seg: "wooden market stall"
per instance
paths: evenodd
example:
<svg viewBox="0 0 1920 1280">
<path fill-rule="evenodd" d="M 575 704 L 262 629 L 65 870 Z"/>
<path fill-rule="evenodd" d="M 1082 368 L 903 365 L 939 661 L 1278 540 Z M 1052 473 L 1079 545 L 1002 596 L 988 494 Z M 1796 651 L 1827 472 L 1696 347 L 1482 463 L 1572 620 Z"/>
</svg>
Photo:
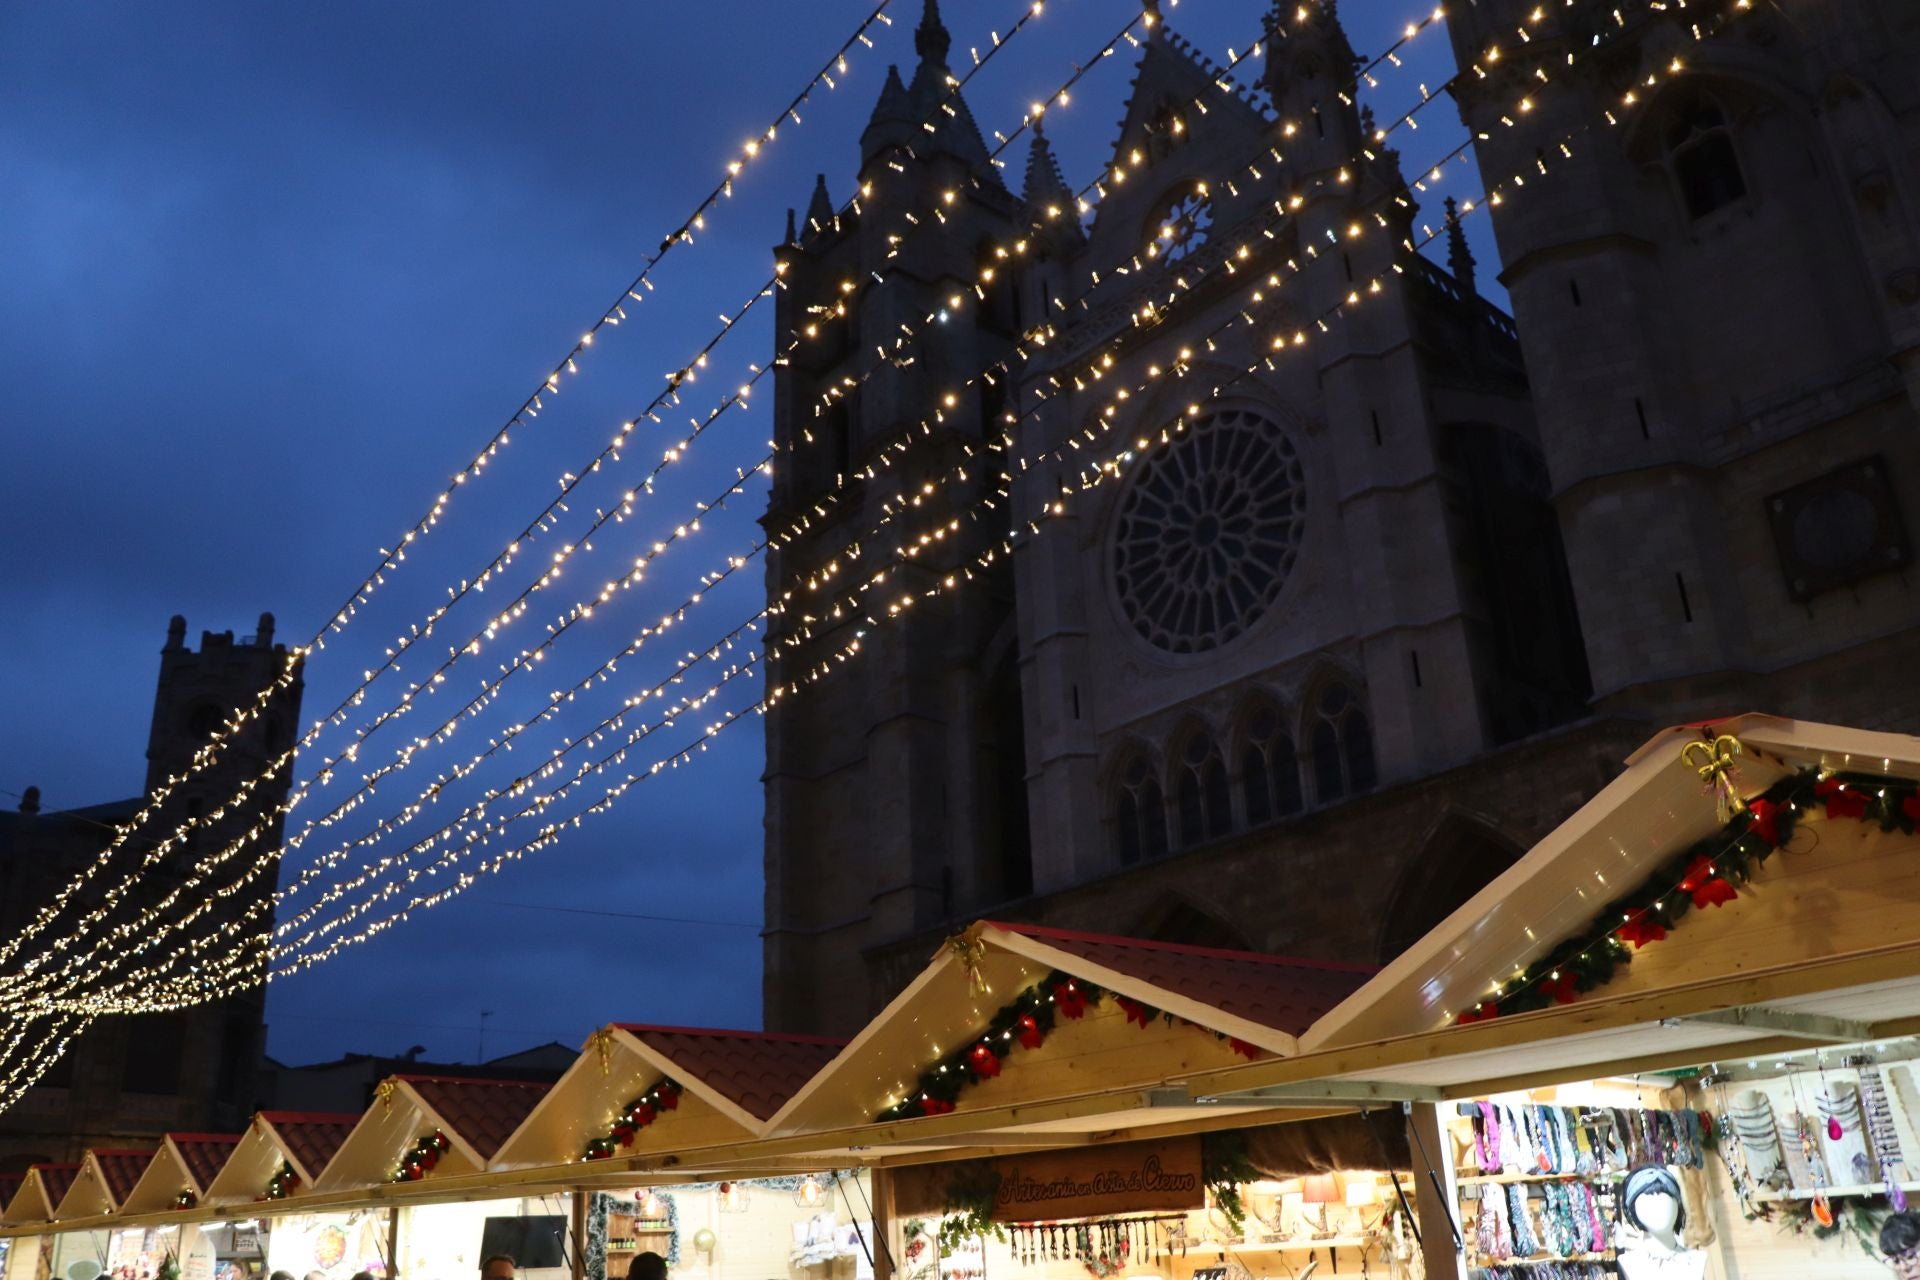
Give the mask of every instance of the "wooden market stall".
<svg viewBox="0 0 1920 1280">
<path fill-rule="evenodd" d="M 1464 1246 L 1427 1252 L 1430 1273 L 1474 1263 L 1522 1275 L 1528 1266 L 1571 1257 L 1601 1273 L 1721 1276 L 1884 1276 L 1874 1236 L 1920 1143 L 1920 1094 L 1881 1083 L 1910 1081 L 1920 1027 L 1920 740 L 1756 716 L 1656 735 L 1597 798 L 1303 1036 L 1300 1056 L 1198 1074 L 1184 1083 L 1190 1100 L 1299 1105 L 1333 1096 L 1394 1099 L 1421 1107 L 1437 1190 L 1426 1206 L 1427 1238 Z M 1692 1227 L 1675 1232 L 1632 1208 L 1650 1186 Z M 1727 1141 L 1728 1114 L 1749 1114 L 1751 1134 Z M 1565 1230 L 1584 1211 L 1593 1230 Z"/>
<path fill-rule="evenodd" d="M 209 1185 L 204 1200 L 213 1206 L 240 1206 L 283 1200 L 311 1188 L 361 1116 L 348 1113 L 265 1111 L 258 1112 Z"/>
<path fill-rule="evenodd" d="M 0 1223 L 10 1226 L 45 1223 L 53 1220 L 55 1208 L 65 1196 L 81 1169 L 79 1163 L 40 1163 L 30 1166 L 0 1217 Z"/>
<path fill-rule="evenodd" d="M 361 1115 L 313 1185 L 316 1192 L 336 1191 L 386 1182 L 403 1182 L 486 1171 L 495 1153 L 528 1116 L 551 1086 L 538 1082 L 426 1075 L 395 1075 L 381 1082 L 371 1106 Z"/>
<path fill-rule="evenodd" d="M 79 1169 L 66 1193 L 54 1207 L 53 1217 L 57 1220 L 101 1217 L 118 1213 L 141 1175 L 156 1154 L 153 1150 L 94 1148 L 85 1152 Z"/>
<path fill-rule="evenodd" d="M 196 1207 L 210 1192 L 213 1181 L 241 1141 L 239 1134 L 169 1133 L 119 1208 L 123 1214 L 136 1215 L 166 1210 L 184 1210 Z"/>
</svg>

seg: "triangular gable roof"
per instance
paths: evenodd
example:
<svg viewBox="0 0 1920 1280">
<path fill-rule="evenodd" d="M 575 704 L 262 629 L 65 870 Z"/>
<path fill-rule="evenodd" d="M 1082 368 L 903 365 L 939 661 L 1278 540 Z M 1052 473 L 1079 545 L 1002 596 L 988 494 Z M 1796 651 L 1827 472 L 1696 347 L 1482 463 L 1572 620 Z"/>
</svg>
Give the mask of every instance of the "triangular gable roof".
<svg viewBox="0 0 1920 1280">
<path fill-rule="evenodd" d="M 1920 779 L 1920 739 L 1754 715 L 1659 733 L 1630 758 L 1624 773 L 1508 870 L 1314 1027 L 1298 1058 L 1200 1073 L 1182 1083 L 1193 1099 L 1280 1098 L 1448 1099 L 1507 1089 L 1910 1034 L 1920 1023 L 1920 835 L 1803 806 L 1799 816 L 1813 831 L 1769 858 L 1733 901 L 1688 912 L 1669 937 L 1638 953 L 1604 985 L 1545 1008 L 1460 1025 L 1454 1018 L 1523 966 L 1545 957 L 1566 937 L 1583 937 L 1599 913 L 1721 828 L 1714 799 L 1680 749 L 1707 731 L 1739 739 L 1737 790 L 1749 797 L 1806 768 L 1909 781 Z"/>
<path fill-rule="evenodd" d="M 310 1190 L 319 1171 L 326 1167 L 360 1116 L 350 1113 L 270 1111 L 256 1113 L 246 1132 L 239 1139 L 213 1179 L 203 1200 L 224 1204 L 246 1204 L 259 1200 L 283 1164 L 290 1164 L 301 1181 L 296 1192 Z"/>
<path fill-rule="evenodd" d="M 196 1203 L 206 1197 L 215 1177 L 241 1140 L 240 1135 L 189 1133 L 169 1133 L 163 1137 L 161 1146 L 121 1205 L 121 1213 L 128 1214 L 158 1212 L 174 1208 L 181 1192 L 188 1192 Z"/>
<path fill-rule="evenodd" d="M 65 1195 L 80 1167 L 76 1164 L 36 1164 L 29 1167 L 0 1217 L 7 1225 L 21 1225 L 45 1222 L 53 1217 L 54 1208 Z"/>
<path fill-rule="evenodd" d="M 62 1199 L 55 1204 L 54 1218 L 59 1219 L 99 1216 L 118 1212 L 128 1195 L 156 1154 L 153 1150 L 107 1148 L 86 1150 L 80 1168 Z"/>
<path fill-rule="evenodd" d="M 1306 1049 L 1434 1030 L 1482 998 L 1492 978 L 1511 974 L 1590 922 L 1603 904 L 1640 884 L 1675 853 L 1720 829 L 1715 803 L 1681 749 L 1702 738 L 1702 725 L 1664 729 L 1634 753 L 1621 774 L 1514 864 L 1324 1018 L 1301 1041 Z M 1740 791 L 1754 795 L 1791 773 L 1810 767 L 1920 778 L 1920 739 L 1750 714 L 1712 724 L 1712 735 L 1732 735 L 1744 745 L 1737 766 Z"/>
<path fill-rule="evenodd" d="M 698 1146 L 710 1142 L 741 1140 L 761 1134 L 772 1115 L 847 1043 L 843 1040 L 785 1034 L 621 1023 L 609 1025 L 588 1038 L 580 1057 L 497 1153 L 496 1164 L 504 1167 L 561 1163 L 580 1158 L 589 1142 L 606 1135 L 622 1110 L 665 1078 L 684 1088 L 676 1106 L 635 1137 L 636 1145 Z"/>
<path fill-rule="evenodd" d="M 414 1144 L 438 1129 L 449 1140 L 449 1148 L 432 1171 L 437 1174 L 470 1173 L 485 1170 L 496 1152 L 551 1087 L 544 1082 L 399 1074 L 381 1082 L 374 1102 L 358 1120 L 325 1171 L 315 1179 L 315 1190 L 335 1190 L 385 1183 Z"/>
<path fill-rule="evenodd" d="M 1171 1074 L 1237 1061 L 1240 1052 L 1294 1053 L 1298 1036 L 1322 1012 L 1365 981 L 1372 969 L 983 920 L 963 934 L 968 947 L 944 946 L 924 971 L 827 1066 L 788 1101 L 766 1127 L 775 1136 L 864 1123 L 905 1094 L 932 1060 L 979 1035 L 1000 1007 L 1056 970 L 1182 1020 L 1193 1028 L 1155 1022 L 1138 1035 L 1166 1046 L 1151 1068 L 1141 1060 L 1139 1086 L 1154 1087 Z M 1125 1087 L 1127 1068 L 1107 1053 L 1098 1082 L 1081 1076 L 1035 1087 L 1048 1090 Z M 980 1087 L 1003 1094 L 1014 1087 L 1012 1071 Z"/>
</svg>

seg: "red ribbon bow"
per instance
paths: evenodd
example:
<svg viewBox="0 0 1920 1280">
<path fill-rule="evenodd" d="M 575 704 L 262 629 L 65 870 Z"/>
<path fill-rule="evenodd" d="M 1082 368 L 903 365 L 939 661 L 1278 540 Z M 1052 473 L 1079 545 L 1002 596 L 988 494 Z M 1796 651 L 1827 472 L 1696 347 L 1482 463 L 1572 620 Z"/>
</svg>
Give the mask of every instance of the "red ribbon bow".
<svg viewBox="0 0 1920 1280">
<path fill-rule="evenodd" d="M 1748 830 L 1763 840 L 1771 847 L 1778 848 L 1781 843 L 1778 824 L 1780 805 L 1762 798 L 1753 800 L 1748 806 L 1752 818 Z"/>
<path fill-rule="evenodd" d="M 1014 1027 L 1018 1043 L 1028 1049 L 1035 1049 L 1041 1046 L 1045 1037 L 1033 1015 L 1025 1014 L 1017 1019 Z"/>
</svg>

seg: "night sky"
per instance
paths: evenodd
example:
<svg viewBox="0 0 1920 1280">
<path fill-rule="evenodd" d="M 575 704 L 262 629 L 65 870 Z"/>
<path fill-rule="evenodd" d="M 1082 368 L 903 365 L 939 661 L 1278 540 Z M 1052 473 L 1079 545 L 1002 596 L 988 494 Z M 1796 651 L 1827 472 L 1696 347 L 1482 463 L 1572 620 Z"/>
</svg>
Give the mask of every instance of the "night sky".
<svg viewBox="0 0 1920 1280">
<path fill-rule="evenodd" d="M 8 466 L 0 469 L 7 552 L 0 568 L 0 789 L 38 785 L 50 810 L 136 794 L 167 617 L 245 635 L 268 609 L 289 643 L 310 638 L 447 479 L 511 413 L 721 173 L 864 16 L 874 0 L 719 0 L 701 5 L 334 2 L 324 5 L 93 3 L 0 6 L 0 366 Z M 572 1044 L 609 1019 L 750 1027 L 758 1023 L 761 823 L 759 722 L 747 719 L 694 761 L 633 789 L 614 811 L 335 961 L 272 986 L 270 1052 L 290 1063 L 425 1045 L 434 1058 L 471 1059 L 486 1009 L 488 1055 L 556 1038 Z M 818 170 L 843 200 L 858 158 L 857 137 L 892 61 L 910 76 L 919 0 L 896 0 L 877 38 L 744 175 L 703 236 L 662 263 L 653 297 L 595 346 L 580 377 L 455 502 L 437 530 L 309 668 L 303 723 L 329 711 L 405 628 L 486 563 L 607 439 L 765 278 L 787 205 L 804 205 Z M 762 406 L 721 420 L 637 507 L 411 715 L 367 739 L 363 767 L 440 723 L 552 619 L 622 570 L 764 452 L 772 422 Z M 754 538 L 765 491 L 756 485 L 662 557 L 646 582 L 581 624 L 501 701 L 381 788 L 361 817 L 381 817 L 617 649 Z M 1005 131 L 1138 10 L 1125 0 L 1056 0 L 967 91 L 983 129 Z M 769 307 L 738 329 L 679 409 L 594 482 L 481 602 L 497 607 L 773 347 Z M 515 774 L 761 606 L 757 561 L 619 669 L 617 678 L 495 763 L 494 781 Z M 1049 126 L 1069 182 L 1078 187 L 1106 160 L 1133 54 L 1101 66 Z M 1263 0 L 1184 0 L 1171 24 L 1221 62 L 1256 38 Z M 1452 73 L 1443 33 L 1432 30 L 1371 98 L 1384 121 Z M 955 70 L 1023 11 L 1019 0 L 947 0 Z M 1422 11 L 1404 0 L 1349 0 L 1342 10 L 1359 51 L 1373 53 Z M 667 754 L 720 712 L 758 697 L 757 682 L 740 679 L 712 705 L 635 747 L 628 768 Z M 1462 136 L 1451 104 L 1437 103 L 1403 145 L 1409 174 Z M 415 680 L 476 630 L 478 613 L 455 611 L 400 673 Z M 300 762 L 303 778 L 403 689 L 390 674 L 349 727 L 330 729 Z M 378 847 L 400 850 L 468 802 L 458 797 Z M 298 869 L 359 830 L 343 824 L 289 856 Z M 351 789 L 339 783 L 296 811 L 295 828 Z M 1478 195 L 1472 171 L 1457 165 L 1447 189 Z M 1492 277 L 1493 246 L 1475 225 L 1483 280 Z M 1025 144 L 1009 153 L 1016 188 Z"/>
</svg>

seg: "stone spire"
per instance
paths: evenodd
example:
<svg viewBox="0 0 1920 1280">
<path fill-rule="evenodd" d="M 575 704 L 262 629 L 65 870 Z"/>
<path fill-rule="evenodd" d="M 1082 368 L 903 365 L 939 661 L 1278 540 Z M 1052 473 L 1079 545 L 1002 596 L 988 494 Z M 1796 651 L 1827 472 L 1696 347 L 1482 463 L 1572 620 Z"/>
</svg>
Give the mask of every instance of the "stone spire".
<svg viewBox="0 0 1920 1280">
<path fill-rule="evenodd" d="M 1461 290 L 1468 296 L 1476 296 L 1475 262 L 1468 245 L 1454 199 L 1449 196 L 1444 203 L 1447 226 L 1448 258 L 1450 270 Z"/>
<path fill-rule="evenodd" d="M 915 32 L 915 48 L 923 64 L 943 68 L 947 65 L 947 57 L 951 44 L 951 38 L 940 17 L 938 0 L 925 0 L 922 19 Z"/>
<path fill-rule="evenodd" d="M 823 234 L 831 230 L 835 220 L 835 209 L 827 189 L 824 174 L 819 174 L 806 212 L 810 235 Z"/>
<path fill-rule="evenodd" d="M 1035 119 L 1023 187 L 1023 201 L 1030 213 L 1043 217 L 1049 205 L 1067 210 L 1073 207 L 1074 199 L 1044 132 L 1043 120 Z"/>
</svg>

